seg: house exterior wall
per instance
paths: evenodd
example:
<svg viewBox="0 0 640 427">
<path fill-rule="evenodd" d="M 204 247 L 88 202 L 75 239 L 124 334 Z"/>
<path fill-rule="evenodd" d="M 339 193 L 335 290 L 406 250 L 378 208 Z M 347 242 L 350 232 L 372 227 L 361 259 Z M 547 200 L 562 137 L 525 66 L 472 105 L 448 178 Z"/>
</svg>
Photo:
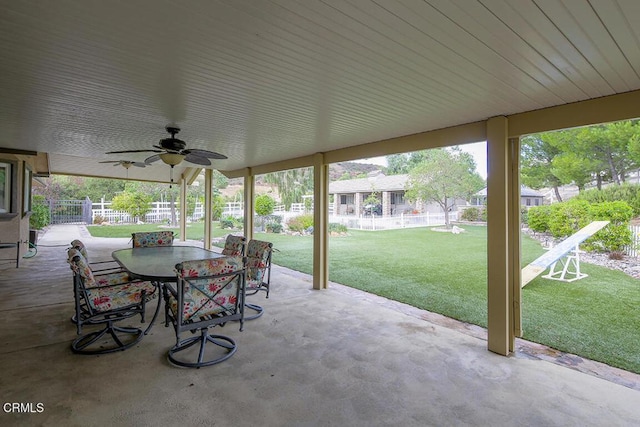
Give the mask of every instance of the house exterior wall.
<svg viewBox="0 0 640 427">
<path fill-rule="evenodd" d="M 30 194 L 25 193 L 25 166 L 29 163 L 21 157 L 7 155 L 7 157 L 0 157 L 0 162 L 10 164 L 12 168 L 10 176 L 11 181 L 10 190 L 11 205 L 8 212 L 0 214 L 0 243 L 15 243 L 19 242 L 20 250 L 19 260 L 28 251 L 29 231 L 29 221 L 30 211 L 25 210 L 29 208 L 25 204 L 25 194 L 30 201 Z M 16 247 L 0 249 L 0 268 L 16 265 L 11 260 L 15 260 L 16 256 Z M 32 165 L 28 168 L 32 171 Z M 29 190 L 31 186 L 27 186 Z"/>
</svg>

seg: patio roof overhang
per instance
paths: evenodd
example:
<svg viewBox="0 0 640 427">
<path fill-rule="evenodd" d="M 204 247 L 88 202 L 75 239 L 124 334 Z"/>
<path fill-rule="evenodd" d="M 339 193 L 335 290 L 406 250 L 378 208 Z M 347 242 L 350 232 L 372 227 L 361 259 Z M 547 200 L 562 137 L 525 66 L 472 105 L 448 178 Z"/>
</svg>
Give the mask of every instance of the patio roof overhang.
<svg viewBox="0 0 640 427">
<path fill-rule="evenodd" d="M 486 140 L 488 144 L 488 249 L 489 350 L 507 355 L 520 331 L 518 203 L 518 137 L 524 134 L 640 117 L 640 51 L 638 47 L 640 10 L 634 1 L 511 2 L 376 2 L 368 0 L 345 2 L 193 2 L 144 0 L 130 3 L 71 1 L 65 2 L 3 2 L 0 18 L 0 148 L 44 153 L 48 161 L 48 172 L 123 178 L 124 169 L 98 163 L 105 160 L 143 161 L 150 153 L 107 155 L 108 150 L 148 150 L 164 136 L 166 124 L 177 124 L 188 146 L 227 154 L 228 160 L 213 160 L 211 166 L 230 177 L 245 176 L 246 211 L 251 213 L 254 175 L 293 167 L 314 166 L 315 179 L 314 288 L 328 286 L 326 221 L 329 163 Z M 129 170 L 130 178 L 168 182 L 169 166 Z M 199 168 L 174 171 L 187 181 Z M 252 233 L 252 216 L 246 215 L 245 229 Z"/>
<path fill-rule="evenodd" d="M 525 1 L 512 4 L 472 1 L 462 4 L 429 2 L 380 4 L 366 0 L 328 5 L 324 3 L 287 4 L 267 2 L 185 4 L 179 1 L 157 2 L 148 0 L 126 4 L 110 2 L 4 2 L 0 22 L 1 81 L 0 114 L 0 147 L 48 153 L 51 172 L 123 178 L 125 169 L 96 163 L 105 160 L 142 160 L 151 154 L 107 155 L 106 151 L 148 149 L 165 136 L 164 125 L 176 123 L 189 147 L 213 150 L 229 155 L 229 160 L 216 160 L 211 167 L 239 176 L 248 168 L 268 170 L 294 159 L 310 160 L 314 153 L 332 153 L 327 160 L 345 160 L 403 150 L 410 145 L 393 146 L 395 139 L 482 121 L 495 116 L 509 116 L 640 89 L 640 50 L 637 45 L 640 12 L 633 2 L 595 3 L 584 0 L 567 3 Z M 158 165 L 129 172 L 129 178 L 168 181 L 168 166 Z M 539 131 L 554 127 L 553 120 L 547 121 L 515 131 Z"/>
</svg>

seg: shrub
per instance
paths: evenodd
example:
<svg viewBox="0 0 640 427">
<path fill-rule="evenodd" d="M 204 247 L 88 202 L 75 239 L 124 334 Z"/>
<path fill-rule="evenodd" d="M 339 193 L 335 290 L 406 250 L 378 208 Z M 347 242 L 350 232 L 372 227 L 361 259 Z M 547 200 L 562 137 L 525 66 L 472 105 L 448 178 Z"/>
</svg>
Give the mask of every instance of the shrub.
<svg viewBox="0 0 640 427">
<path fill-rule="evenodd" d="M 266 224 L 266 231 L 272 233 L 277 233 L 275 234 L 281 233 L 283 229 L 283 225 L 280 223 L 274 222 L 270 222 Z"/>
<path fill-rule="evenodd" d="M 345 225 L 338 223 L 329 223 L 328 228 L 329 232 L 332 233 L 345 233 L 347 232 L 347 228 Z"/>
<path fill-rule="evenodd" d="M 550 206 L 536 206 L 538 207 L 533 207 L 528 210 L 528 225 L 531 230 L 535 232 L 543 233 L 549 231 L 549 223 L 551 212 Z"/>
<path fill-rule="evenodd" d="M 470 207 L 465 209 L 462 213 L 460 218 L 465 221 L 476 221 L 479 219 L 480 215 L 480 211 L 478 208 L 474 207 Z"/>
<path fill-rule="evenodd" d="M 106 220 L 103 216 L 99 215 L 95 215 L 93 221 L 94 224 L 101 224 L 105 222 L 106 222 Z"/>
<path fill-rule="evenodd" d="M 291 231 L 300 232 L 305 232 L 308 228 L 313 226 L 313 215 L 309 214 L 304 214 L 294 217 L 290 218 L 287 222 L 288 227 Z"/>
<path fill-rule="evenodd" d="M 242 222 L 239 222 L 239 220 L 232 216 L 226 216 L 220 219 L 220 225 L 221 229 L 234 229 L 241 228 Z"/>
<path fill-rule="evenodd" d="M 595 220 L 606 220 L 611 221 L 609 225 L 596 233 L 584 242 L 583 248 L 589 251 L 603 251 L 610 252 L 621 251 L 632 243 L 632 233 L 627 224 L 633 215 L 633 210 L 625 201 L 618 201 L 595 203 L 591 204 L 585 200 L 575 198 L 567 202 L 559 203 L 549 206 L 531 208 L 529 212 L 529 227 L 534 231 L 550 231 L 555 238 L 564 238 L 573 234 L 583 227 Z"/>
<path fill-rule="evenodd" d="M 521 224 L 528 225 L 528 213 L 529 209 L 526 207 L 521 207 L 521 212 L 520 210 L 521 218 Z"/>
<path fill-rule="evenodd" d="M 591 217 L 595 220 L 609 220 L 613 224 L 619 225 L 628 223 L 633 217 L 633 210 L 626 201 L 614 201 L 612 202 L 605 202 L 593 204 L 590 207 L 590 211 Z"/>
<path fill-rule="evenodd" d="M 612 251 L 609 255 L 609 259 L 616 260 L 623 260 L 624 258 L 624 252 L 620 251 Z"/>
<path fill-rule="evenodd" d="M 559 238 L 568 237 L 586 225 L 591 221 L 589 213 L 590 209 L 590 204 L 583 200 L 578 200 L 572 199 L 571 201 L 551 205 L 551 213 L 549 221 L 549 230 L 553 237 Z"/>
<path fill-rule="evenodd" d="M 594 189 L 584 191 L 575 197 L 575 199 L 585 200 L 591 203 L 597 203 L 619 201 L 624 201 L 633 209 L 633 216 L 640 216 L 640 185 L 636 184 L 625 184 L 621 185 L 614 185 L 606 187 L 600 190 Z"/>
<path fill-rule="evenodd" d="M 41 229 L 49 225 L 50 221 L 50 209 L 48 204 L 44 196 L 40 195 L 34 195 L 32 200 L 31 215 L 29 218 L 30 229 Z"/>
<path fill-rule="evenodd" d="M 632 244 L 632 232 L 627 225 L 619 224 L 618 225 L 611 223 L 586 241 L 584 246 L 585 250 L 610 252 L 623 251 L 625 247 Z"/>
</svg>

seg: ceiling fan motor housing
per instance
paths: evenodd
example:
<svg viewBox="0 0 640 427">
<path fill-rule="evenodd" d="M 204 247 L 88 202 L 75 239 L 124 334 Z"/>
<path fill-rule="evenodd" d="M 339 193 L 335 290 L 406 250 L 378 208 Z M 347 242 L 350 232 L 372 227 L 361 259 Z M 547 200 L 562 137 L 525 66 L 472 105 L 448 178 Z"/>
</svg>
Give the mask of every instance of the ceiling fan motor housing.
<svg viewBox="0 0 640 427">
<path fill-rule="evenodd" d="M 160 140 L 160 147 L 166 150 L 173 151 L 177 152 L 182 150 L 186 147 L 186 143 L 179 139 L 175 138 L 175 135 L 180 132 L 180 128 L 172 126 L 166 126 L 166 131 L 171 134 L 171 137 Z"/>
<path fill-rule="evenodd" d="M 186 147 L 186 143 L 183 141 L 179 139 L 175 138 L 171 137 L 173 138 L 166 138 L 161 140 L 160 143 L 160 147 L 161 147 L 166 150 L 178 152 L 182 150 Z"/>
</svg>

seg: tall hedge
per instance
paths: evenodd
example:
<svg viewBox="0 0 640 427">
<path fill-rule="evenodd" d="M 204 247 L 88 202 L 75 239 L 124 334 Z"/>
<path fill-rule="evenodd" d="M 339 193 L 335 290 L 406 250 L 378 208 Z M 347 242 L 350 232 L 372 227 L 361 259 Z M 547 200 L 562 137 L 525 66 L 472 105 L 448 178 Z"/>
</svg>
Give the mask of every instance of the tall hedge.
<svg viewBox="0 0 640 427">
<path fill-rule="evenodd" d="M 537 232 L 549 232 L 554 238 L 566 238 L 593 221 L 604 220 L 610 221 L 610 224 L 586 241 L 583 246 L 586 250 L 611 252 L 621 250 L 632 243 L 632 234 L 628 227 L 629 222 L 634 214 L 633 208 L 623 201 L 616 201 L 596 203 L 590 203 L 583 199 L 574 198 L 568 201 L 547 206 L 534 207 L 529 210 L 528 221 L 530 229 Z"/>
<path fill-rule="evenodd" d="M 585 200 L 591 203 L 611 202 L 616 201 L 624 201 L 632 208 L 634 217 L 640 216 L 640 185 L 636 184 L 625 184 L 621 185 L 610 185 L 600 190 L 592 189 L 580 192 L 574 199 Z"/>
</svg>

